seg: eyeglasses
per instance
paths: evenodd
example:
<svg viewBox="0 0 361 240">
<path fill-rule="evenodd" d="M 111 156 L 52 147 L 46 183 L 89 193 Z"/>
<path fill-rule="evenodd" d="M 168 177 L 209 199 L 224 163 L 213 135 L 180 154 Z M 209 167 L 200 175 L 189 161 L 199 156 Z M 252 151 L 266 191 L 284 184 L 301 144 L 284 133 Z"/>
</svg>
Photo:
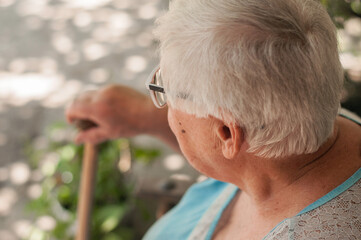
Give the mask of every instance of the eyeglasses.
<svg viewBox="0 0 361 240">
<path fill-rule="evenodd" d="M 161 108 L 165 106 L 167 104 L 167 100 L 163 85 L 163 81 L 161 75 L 161 70 L 159 66 L 157 66 L 151 73 L 148 78 L 146 82 L 146 86 L 149 91 L 150 91 L 150 95 L 152 99 L 154 104 L 157 108 Z"/>
</svg>

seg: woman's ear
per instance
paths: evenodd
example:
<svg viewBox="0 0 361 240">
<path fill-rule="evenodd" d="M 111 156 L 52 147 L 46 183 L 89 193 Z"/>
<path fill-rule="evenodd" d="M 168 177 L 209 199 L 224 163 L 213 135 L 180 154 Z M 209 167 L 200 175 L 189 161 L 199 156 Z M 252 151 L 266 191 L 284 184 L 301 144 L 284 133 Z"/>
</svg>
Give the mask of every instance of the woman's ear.
<svg viewBox="0 0 361 240">
<path fill-rule="evenodd" d="M 228 124 L 224 122 L 220 121 L 219 120 L 216 130 L 217 137 L 218 137 L 221 143 L 222 148 L 222 152 L 225 158 L 229 159 L 233 159 L 238 154 L 241 149 L 242 144 L 244 143 L 243 130 L 238 125 L 234 123 L 230 123 Z"/>
</svg>

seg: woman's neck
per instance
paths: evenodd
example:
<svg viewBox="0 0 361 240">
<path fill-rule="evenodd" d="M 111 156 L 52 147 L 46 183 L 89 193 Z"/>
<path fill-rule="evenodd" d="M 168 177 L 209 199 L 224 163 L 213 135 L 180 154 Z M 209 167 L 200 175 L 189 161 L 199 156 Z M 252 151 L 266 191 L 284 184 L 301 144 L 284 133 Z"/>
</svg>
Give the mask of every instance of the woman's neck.
<svg viewBox="0 0 361 240">
<path fill-rule="evenodd" d="M 347 153 L 347 148 L 353 145 L 357 148 L 355 140 L 348 137 L 352 131 L 360 130 L 359 126 L 355 125 L 348 120 L 340 119 L 335 122 L 334 131 L 332 135 L 320 148 L 317 152 L 311 154 L 299 155 L 290 157 L 283 159 L 265 159 L 245 153 L 239 159 L 243 164 L 237 168 L 233 167 L 234 171 L 230 175 L 233 184 L 237 185 L 255 204 L 263 205 L 265 203 L 271 203 L 274 201 L 278 203 L 288 195 L 291 199 L 301 191 L 305 201 L 308 196 L 322 196 L 344 181 L 361 166 L 361 162 L 356 159 L 360 160 L 359 149 L 349 149 L 349 153 Z M 354 153 L 355 158 L 350 153 L 351 151 L 359 153 Z M 360 135 L 355 134 L 356 138 L 360 139 Z M 347 141 L 354 141 L 347 145 Z M 350 160 L 353 163 L 345 163 Z M 340 162 L 341 158 L 344 163 Z"/>
</svg>

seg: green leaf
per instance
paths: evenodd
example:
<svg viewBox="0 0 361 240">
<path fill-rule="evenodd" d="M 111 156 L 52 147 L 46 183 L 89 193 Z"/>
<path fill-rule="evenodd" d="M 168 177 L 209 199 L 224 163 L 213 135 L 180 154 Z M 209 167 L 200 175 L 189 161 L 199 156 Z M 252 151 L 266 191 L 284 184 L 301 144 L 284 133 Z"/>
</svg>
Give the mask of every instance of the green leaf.
<svg viewBox="0 0 361 240">
<path fill-rule="evenodd" d="M 356 0 L 351 3 L 351 7 L 352 11 L 356 13 L 357 14 L 361 15 L 361 2 L 360 0 Z"/>
<path fill-rule="evenodd" d="M 133 155 L 136 161 L 137 161 L 145 163 L 149 163 L 153 161 L 156 157 L 160 156 L 160 151 L 155 149 L 150 149 L 134 148 L 133 151 Z"/>
<path fill-rule="evenodd" d="M 76 152 L 76 147 L 74 145 L 68 144 L 70 145 L 67 145 L 61 148 L 59 151 L 61 159 L 68 161 L 70 161 L 74 159 Z"/>
<path fill-rule="evenodd" d="M 102 207 L 98 209 L 94 212 L 94 218 L 96 222 L 96 224 L 100 224 L 101 231 L 106 233 L 111 231 L 115 229 L 124 216 L 127 210 L 127 209 L 126 205 L 122 204 L 124 205 L 110 205 Z"/>
</svg>

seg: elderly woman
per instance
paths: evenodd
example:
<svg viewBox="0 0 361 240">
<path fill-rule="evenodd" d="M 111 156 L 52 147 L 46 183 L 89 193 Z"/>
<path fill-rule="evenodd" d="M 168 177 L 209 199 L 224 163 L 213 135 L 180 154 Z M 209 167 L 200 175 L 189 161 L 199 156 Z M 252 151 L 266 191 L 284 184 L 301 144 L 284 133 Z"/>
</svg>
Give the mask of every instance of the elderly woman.
<svg viewBox="0 0 361 240">
<path fill-rule="evenodd" d="M 78 134 L 77 141 L 101 142 L 107 139 L 146 133 L 160 138 L 182 152 L 192 166 L 210 178 L 191 187 L 178 205 L 156 223 L 145 236 L 146 240 L 220 239 L 361 239 L 361 129 L 358 123 L 346 117 L 338 116 L 343 78 L 342 68 L 339 61 L 335 28 L 327 13 L 317 0 L 174 0 L 166 14 L 158 19 L 155 34 L 160 41 L 160 67 L 156 68 L 147 83 L 152 98 L 121 86 L 111 86 L 80 96 L 68 109 L 67 116 L 70 123 L 75 119 L 90 119 L 99 126 Z M 152 100 L 159 109 L 154 108 Z"/>
</svg>

